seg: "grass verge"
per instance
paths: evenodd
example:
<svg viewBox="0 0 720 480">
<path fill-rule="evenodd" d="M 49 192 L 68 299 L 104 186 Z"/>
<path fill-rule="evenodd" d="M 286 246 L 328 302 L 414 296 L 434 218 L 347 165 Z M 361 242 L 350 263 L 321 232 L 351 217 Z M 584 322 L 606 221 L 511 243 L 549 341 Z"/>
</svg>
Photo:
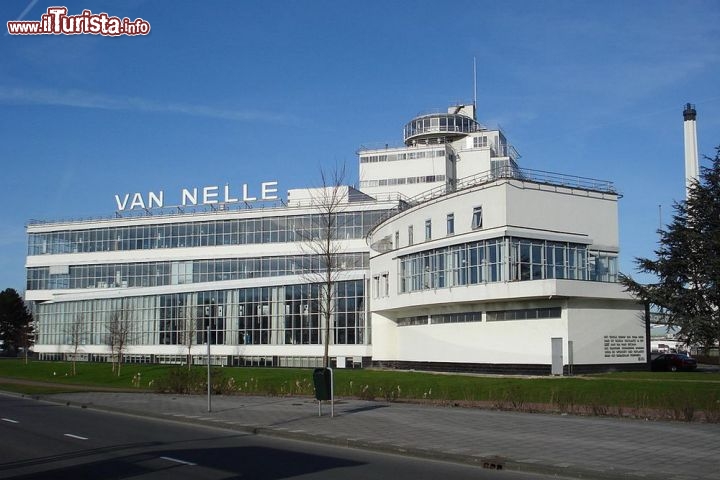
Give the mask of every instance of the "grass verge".
<svg viewBox="0 0 720 480">
<path fill-rule="evenodd" d="M 537 378 L 459 375 L 365 369 L 361 370 L 335 370 L 335 396 L 388 401 L 421 401 L 463 405 L 481 405 L 501 409 L 527 411 L 539 410 L 598 415 L 623 415 L 659 417 L 690 421 L 701 419 L 714 422 L 720 422 L 720 373 L 632 372 L 572 377 L 543 377 Z M 178 366 L 124 364 L 120 376 L 113 374 L 109 363 L 77 363 L 77 375 L 73 376 L 71 363 L 31 361 L 27 364 L 20 360 L 2 360 L 0 364 L 0 376 L 16 380 L 9 388 L 24 393 L 38 393 L 30 390 L 40 388 L 37 384 L 18 385 L 17 379 L 51 384 L 52 389 L 70 388 L 86 390 L 116 389 L 138 391 L 167 390 L 168 379 L 177 383 Z M 216 369 L 222 384 L 213 385 L 215 392 L 268 395 L 313 395 L 312 370 L 308 369 L 240 367 Z M 195 383 L 204 381 L 204 367 L 193 367 L 193 374 L 187 377 L 195 379 Z M 4 388 L 0 377 L 0 389 Z"/>
</svg>

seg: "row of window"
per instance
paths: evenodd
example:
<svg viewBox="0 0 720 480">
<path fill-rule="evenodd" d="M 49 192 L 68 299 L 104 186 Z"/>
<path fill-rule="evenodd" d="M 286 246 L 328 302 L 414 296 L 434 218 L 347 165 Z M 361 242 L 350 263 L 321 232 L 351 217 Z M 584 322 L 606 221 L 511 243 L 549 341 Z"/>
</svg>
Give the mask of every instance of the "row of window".
<svg viewBox="0 0 720 480">
<path fill-rule="evenodd" d="M 244 355 L 222 356 L 210 355 L 210 364 L 218 366 L 273 367 L 312 368 L 322 367 L 323 357 L 277 356 L 250 356 Z M 108 354 L 58 353 L 38 353 L 39 359 L 45 361 L 70 361 L 74 359 L 78 361 L 103 362 L 110 362 L 115 360 Z M 164 364 L 186 364 L 188 355 L 157 355 L 125 354 L 122 362 L 137 364 L 153 363 Z M 350 368 L 362 368 L 362 357 L 349 357 L 346 364 Z M 196 365 L 207 365 L 207 355 L 193 355 L 192 362 Z"/>
<path fill-rule="evenodd" d="M 473 207 L 473 211 L 471 219 L 471 227 L 473 230 L 482 228 L 483 223 L 482 206 Z M 446 215 L 446 235 L 453 235 L 455 232 L 455 216 L 453 212 Z M 433 237 L 432 220 L 430 219 L 425 220 L 424 233 L 425 241 L 430 241 Z M 408 225 L 408 246 L 412 246 L 414 243 L 414 229 L 413 225 Z M 395 248 L 400 248 L 400 235 L 399 231 L 395 231 Z"/>
<path fill-rule="evenodd" d="M 586 245 L 561 242 L 504 237 L 450 246 L 402 256 L 399 263 L 399 293 L 491 282 L 548 279 L 566 279 L 617 282 L 617 255 L 605 252 L 589 251 Z"/>
<path fill-rule="evenodd" d="M 463 115 L 453 114 L 439 114 L 415 119 L 406 124 L 403 131 L 404 139 L 417 135 L 427 133 L 458 132 L 463 132 L 467 133 L 477 130 L 479 127 L 476 121 L 469 117 Z"/>
<path fill-rule="evenodd" d="M 417 159 L 439 157 L 444 157 L 446 153 L 444 149 L 439 150 L 428 150 L 412 151 L 404 153 L 392 153 L 376 155 L 368 155 L 360 157 L 360 163 L 373 163 Z"/>
<path fill-rule="evenodd" d="M 202 260 L 85 265 L 69 266 L 64 269 L 56 267 L 33 267 L 27 269 L 27 290 L 63 289 L 147 287 L 234 280 L 292 275 L 301 275 L 324 271 L 324 257 L 317 255 L 293 255 L 242 259 L 234 258 Z M 333 260 L 335 270 L 357 270 L 369 268 L 368 253 L 340 253 Z"/>
<path fill-rule="evenodd" d="M 430 183 L 444 181 L 446 177 L 445 175 L 429 175 L 427 176 L 421 176 L 373 180 L 360 181 L 360 188 L 371 187 L 386 186 L 403 185 L 407 184 Z"/>
<path fill-rule="evenodd" d="M 111 323 L 119 319 L 129 322 L 130 330 L 127 339 L 128 345 L 178 345 L 179 349 L 208 342 L 208 327 L 210 344 L 233 345 L 255 344 L 260 345 L 321 344 L 324 320 L 321 310 L 322 287 L 316 284 L 277 286 L 125 298 L 102 299 L 68 302 L 38 304 L 36 310 L 37 334 L 36 343 L 40 345 L 107 345 Z M 341 281 L 335 284 L 330 341 L 334 344 L 365 344 L 369 342 L 364 299 L 364 281 Z"/>
<path fill-rule="evenodd" d="M 321 214 L 288 216 L 177 223 L 161 225 L 146 225 L 58 231 L 49 233 L 31 233 L 29 237 L 28 254 L 33 255 L 152 249 L 292 242 L 299 242 L 321 237 L 327 221 Z M 338 213 L 333 227 L 335 239 L 362 239 L 386 212 L 382 210 L 371 211 Z"/>
<path fill-rule="evenodd" d="M 481 322 L 483 316 L 481 311 L 471 311 L 458 313 L 426 315 L 406 317 L 397 318 L 397 326 L 415 326 L 419 325 L 456 323 Z M 561 318 L 561 307 L 551 307 L 549 308 L 537 308 L 513 310 L 495 311 L 486 311 L 486 322 L 497 321 L 528 320 L 535 319 L 557 319 Z"/>
<path fill-rule="evenodd" d="M 488 137 L 483 135 L 484 136 L 478 136 L 473 138 L 473 147 L 475 148 L 479 148 L 488 147 Z"/>
<path fill-rule="evenodd" d="M 523 320 L 546 319 L 557 319 L 561 318 L 561 307 L 553 307 L 551 308 L 537 308 L 500 311 L 488 311 L 486 314 L 486 321 L 506 321 Z"/>
</svg>

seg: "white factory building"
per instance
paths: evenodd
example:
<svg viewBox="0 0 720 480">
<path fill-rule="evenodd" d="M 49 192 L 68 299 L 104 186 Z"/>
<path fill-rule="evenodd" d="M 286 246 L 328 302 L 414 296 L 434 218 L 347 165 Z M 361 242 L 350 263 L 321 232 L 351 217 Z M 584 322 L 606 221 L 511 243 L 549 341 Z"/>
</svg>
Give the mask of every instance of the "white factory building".
<svg viewBox="0 0 720 480">
<path fill-rule="evenodd" d="M 643 310 L 618 284 L 618 193 L 610 182 L 523 169 L 518 163 L 519 156 L 501 131 L 477 123 L 474 105 L 461 105 L 412 119 L 403 129 L 403 145 L 359 150 L 359 187 L 340 187 L 335 240 L 338 272 L 334 286 L 329 353 L 333 364 L 339 367 L 378 366 L 409 369 L 550 374 L 615 369 L 637 369 L 646 367 Z M 125 354 L 127 362 L 182 362 L 190 351 L 193 361 L 203 362 L 209 339 L 213 363 L 232 365 L 319 366 L 323 352 L 324 317 L 321 313 L 322 260 L 307 244 L 318 228 L 320 189 L 294 189 L 282 200 L 275 181 L 236 188 L 214 186 L 184 190 L 173 208 L 164 193 L 116 195 L 117 212 L 111 219 L 28 223 L 27 299 L 33 303 L 39 333 L 35 350 L 43 358 L 66 358 L 76 351 L 83 360 L 109 360 L 108 327 L 118 317 L 132 319 L 133 330 Z M 80 346 L 72 325 L 83 324 Z"/>
</svg>

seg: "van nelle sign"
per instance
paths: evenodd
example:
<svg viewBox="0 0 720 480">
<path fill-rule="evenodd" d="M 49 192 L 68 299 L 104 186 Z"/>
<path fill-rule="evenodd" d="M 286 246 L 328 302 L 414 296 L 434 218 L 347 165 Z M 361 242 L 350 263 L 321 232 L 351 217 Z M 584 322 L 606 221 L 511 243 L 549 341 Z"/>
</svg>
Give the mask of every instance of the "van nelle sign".
<svg viewBox="0 0 720 480">
<path fill-rule="evenodd" d="M 242 184 L 239 188 L 235 189 L 229 185 L 222 186 L 211 186 L 188 188 L 183 188 L 180 195 L 181 199 L 179 204 L 173 206 L 188 206 L 222 204 L 276 200 L 278 199 L 277 181 L 261 182 L 259 190 L 253 192 L 248 184 Z M 156 192 L 149 192 L 145 195 L 138 193 L 115 194 L 116 207 L 118 211 L 141 209 L 163 208 L 165 204 L 165 195 L 163 190 Z"/>
</svg>

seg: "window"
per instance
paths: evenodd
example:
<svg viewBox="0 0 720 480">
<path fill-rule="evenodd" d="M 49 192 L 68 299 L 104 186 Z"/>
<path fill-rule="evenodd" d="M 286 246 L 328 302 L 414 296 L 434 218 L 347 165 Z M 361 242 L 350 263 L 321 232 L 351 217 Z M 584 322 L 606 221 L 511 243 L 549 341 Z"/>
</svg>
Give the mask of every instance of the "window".
<svg viewBox="0 0 720 480">
<path fill-rule="evenodd" d="M 481 137 L 477 137 L 473 138 L 473 144 L 474 148 L 488 147 L 488 138 L 485 136 L 479 136 Z"/>
<path fill-rule="evenodd" d="M 454 234 L 454 215 L 454 213 L 447 214 L 447 235 L 451 235 Z"/>
<path fill-rule="evenodd" d="M 413 245 L 413 226 L 411 225 L 409 226 L 408 227 L 408 244 L 409 246 Z"/>
<path fill-rule="evenodd" d="M 432 220 L 428 219 L 425 222 L 425 240 L 427 241 L 431 240 L 432 236 L 432 228 L 431 221 Z"/>
<path fill-rule="evenodd" d="M 482 206 L 478 206 L 473 209 L 472 222 L 472 229 L 478 229 L 482 228 L 483 220 L 482 210 Z"/>
<path fill-rule="evenodd" d="M 395 234 L 394 239 L 395 237 L 395 249 L 400 248 L 400 242 L 399 231 L 396 231 Z"/>
<path fill-rule="evenodd" d="M 397 319 L 397 327 L 411 326 L 422 325 L 427 325 L 429 319 L 427 315 L 421 315 L 423 316 L 403 317 Z"/>
<path fill-rule="evenodd" d="M 472 322 L 482 322 L 482 312 L 478 311 L 476 312 L 464 312 L 460 313 L 431 315 L 431 324 L 461 323 Z"/>
<path fill-rule="evenodd" d="M 552 307 L 550 308 L 536 308 L 516 310 L 496 311 L 487 311 L 487 322 L 498 321 L 531 320 L 536 319 L 557 319 L 561 318 L 561 307 Z"/>
<path fill-rule="evenodd" d="M 389 296 L 389 274 L 390 273 L 386 272 L 379 275 L 373 276 L 373 291 L 372 293 L 374 298 L 380 298 Z"/>
</svg>

